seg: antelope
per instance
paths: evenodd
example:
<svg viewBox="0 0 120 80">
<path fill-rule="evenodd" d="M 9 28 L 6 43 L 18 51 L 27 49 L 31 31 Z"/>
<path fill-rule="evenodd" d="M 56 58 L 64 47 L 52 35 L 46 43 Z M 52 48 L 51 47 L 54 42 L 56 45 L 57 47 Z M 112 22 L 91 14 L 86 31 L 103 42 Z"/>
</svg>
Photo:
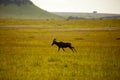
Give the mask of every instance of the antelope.
<svg viewBox="0 0 120 80">
<path fill-rule="evenodd" d="M 62 47 L 63 51 L 65 51 L 64 48 L 70 48 L 73 52 L 77 50 L 73 49 L 75 48 L 71 46 L 71 43 L 65 42 L 67 43 L 63 42 L 57 42 L 56 39 L 53 39 L 52 47 L 54 44 L 57 45 L 58 49 L 58 53 Z"/>
</svg>

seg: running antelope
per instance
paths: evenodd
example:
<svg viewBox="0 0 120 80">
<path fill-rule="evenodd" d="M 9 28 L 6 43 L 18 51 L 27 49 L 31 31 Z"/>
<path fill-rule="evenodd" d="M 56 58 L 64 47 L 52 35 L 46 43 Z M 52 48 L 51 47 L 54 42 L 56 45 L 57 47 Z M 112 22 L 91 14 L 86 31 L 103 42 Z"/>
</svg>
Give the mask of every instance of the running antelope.
<svg viewBox="0 0 120 80">
<path fill-rule="evenodd" d="M 65 51 L 64 48 L 70 48 L 73 52 L 77 50 L 73 49 L 75 48 L 71 46 L 71 43 L 65 42 L 57 42 L 56 39 L 54 39 L 52 45 L 54 45 L 54 44 L 58 46 L 58 53 L 62 47 L 63 51 Z"/>
</svg>

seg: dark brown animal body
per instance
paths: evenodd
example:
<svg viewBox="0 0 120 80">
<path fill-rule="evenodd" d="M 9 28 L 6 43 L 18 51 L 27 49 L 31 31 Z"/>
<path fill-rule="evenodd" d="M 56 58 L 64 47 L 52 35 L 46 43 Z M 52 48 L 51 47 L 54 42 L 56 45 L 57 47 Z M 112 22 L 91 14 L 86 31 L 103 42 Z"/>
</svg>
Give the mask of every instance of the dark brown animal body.
<svg viewBox="0 0 120 80">
<path fill-rule="evenodd" d="M 54 45 L 54 44 L 58 46 L 58 53 L 59 51 L 62 47 L 63 51 L 65 51 L 64 48 L 70 48 L 73 52 L 77 50 L 73 49 L 75 48 L 71 46 L 71 43 L 66 42 L 68 43 L 62 42 L 57 42 L 56 39 L 54 39 L 52 45 Z"/>
</svg>

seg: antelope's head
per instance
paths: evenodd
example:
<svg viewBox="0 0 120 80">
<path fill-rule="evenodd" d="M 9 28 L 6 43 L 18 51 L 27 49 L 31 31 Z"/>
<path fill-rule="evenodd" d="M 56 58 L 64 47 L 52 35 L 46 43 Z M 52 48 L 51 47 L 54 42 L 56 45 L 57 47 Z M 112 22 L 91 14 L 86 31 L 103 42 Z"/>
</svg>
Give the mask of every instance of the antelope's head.
<svg viewBox="0 0 120 80">
<path fill-rule="evenodd" d="M 52 46 L 56 43 L 56 39 L 53 39 Z"/>
</svg>

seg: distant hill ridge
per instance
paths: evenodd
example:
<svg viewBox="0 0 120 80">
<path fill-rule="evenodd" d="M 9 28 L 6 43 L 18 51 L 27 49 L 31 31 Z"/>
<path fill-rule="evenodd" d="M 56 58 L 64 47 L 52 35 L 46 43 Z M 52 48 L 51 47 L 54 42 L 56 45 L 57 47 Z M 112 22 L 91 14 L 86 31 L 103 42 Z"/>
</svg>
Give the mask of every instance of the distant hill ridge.
<svg viewBox="0 0 120 80">
<path fill-rule="evenodd" d="M 66 18 L 77 19 L 106 19 L 110 18 L 108 19 L 113 18 L 119 18 L 120 20 L 120 14 L 112 14 L 108 13 L 110 14 L 104 13 L 81 13 L 77 12 L 79 13 L 75 12 L 53 12 L 54 14 L 62 16 Z"/>
<path fill-rule="evenodd" d="M 4 5 L 15 4 L 19 6 L 21 5 L 30 4 L 34 4 L 29 0 L 0 0 L 0 4 Z"/>
<path fill-rule="evenodd" d="M 57 19 L 62 17 L 56 15 L 53 13 L 48 12 L 40 8 L 39 8 L 33 4 L 30 0 L 0 0 L 0 19 Z"/>
</svg>

